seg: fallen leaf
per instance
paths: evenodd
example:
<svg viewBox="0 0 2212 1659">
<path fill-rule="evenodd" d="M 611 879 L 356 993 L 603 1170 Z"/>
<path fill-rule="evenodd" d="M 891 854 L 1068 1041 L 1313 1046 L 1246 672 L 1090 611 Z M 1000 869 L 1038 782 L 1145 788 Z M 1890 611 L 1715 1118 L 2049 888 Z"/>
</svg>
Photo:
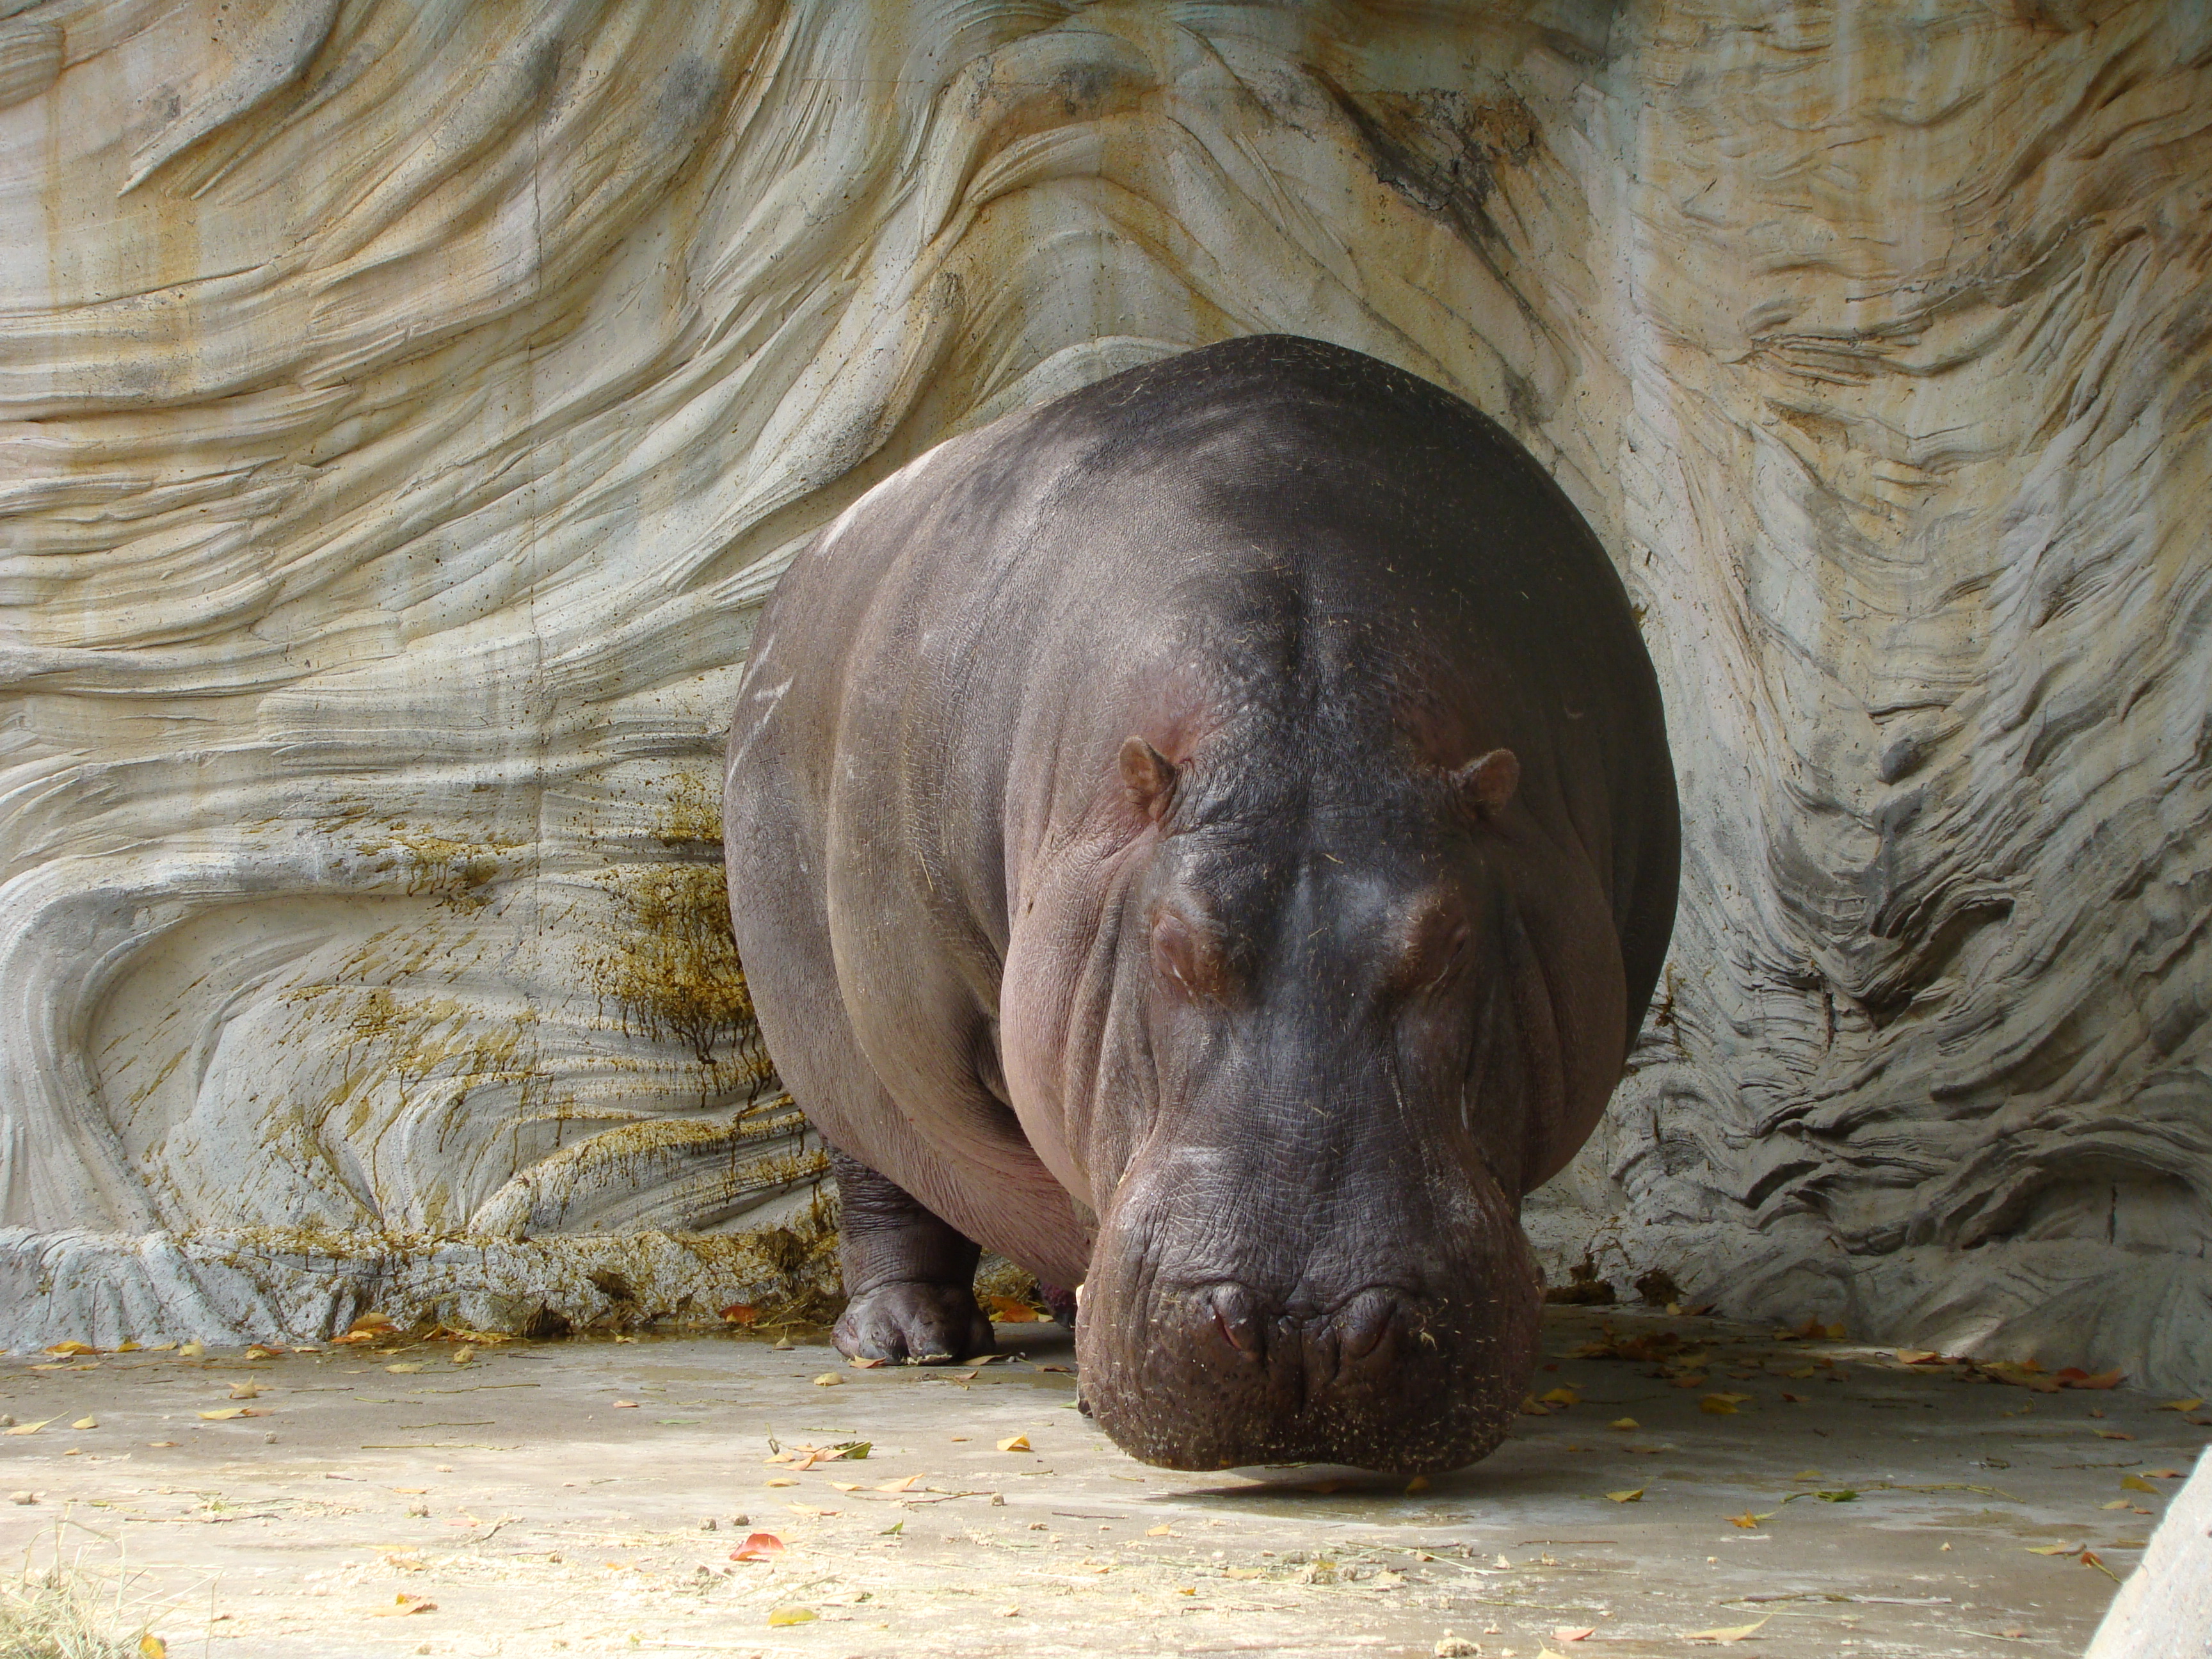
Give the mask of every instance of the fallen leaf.
<svg viewBox="0 0 2212 1659">
<path fill-rule="evenodd" d="M 769 1532 L 755 1532 L 750 1535 L 739 1547 L 730 1552 L 730 1559 L 739 1562 L 765 1560 L 775 1555 L 786 1553 L 786 1547 L 780 1536 Z"/>
<path fill-rule="evenodd" d="M 617 1400 L 611 1403 L 611 1409 L 640 1409 L 639 1402 L 623 1400 Z"/>
<path fill-rule="evenodd" d="M 167 1650 L 165 1640 L 149 1632 L 142 1636 L 138 1643 L 137 1650 L 141 1659 L 167 1659 Z"/>
<path fill-rule="evenodd" d="M 1525 1395 L 1518 1409 L 1522 1414 L 1534 1415 L 1543 1415 L 1549 1414 L 1551 1408 L 1542 1404 L 1532 1395 Z"/>
<path fill-rule="evenodd" d="M 2093 1375 L 2075 1367 L 2067 1367 L 2055 1374 L 2055 1379 L 2063 1387 L 2080 1389 L 2105 1390 L 2116 1389 L 2123 1380 L 2124 1373 L 2118 1369 Z"/>
<path fill-rule="evenodd" d="M 1025 1433 L 1018 1433 L 997 1443 L 997 1449 L 1002 1452 L 1022 1452 L 1033 1450 Z"/>
<path fill-rule="evenodd" d="M 840 1374 L 834 1372 L 826 1372 L 813 1377 L 814 1386 L 826 1388 L 843 1385 L 844 1379 Z M 809 1613 L 808 1617 L 812 1618 L 812 1614 Z"/>
<path fill-rule="evenodd" d="M 2076 1544 L 2027 1547 L 2027 1552 L 2044 1556 L 2071 1556 L 2080 1552 L 2082 1547 Z"/>
<path fill-rule="evenodd" d="M 1709 1380 L 1706 1373 L 1700 1371 L 1669 1379 L 1670 1385 L 1679 1389 L 1688 1389 L 1701 1386 Z"/>
<path fill-rule="evenodd" d="M 1614 1420 L 1607 1426 L 1613 1430 L 1629 1431 L 1640 1428 L 1640 1424 L 1632 1417 L 1625 1417 Z"/>
<path fill-rule="evenodd" d="M 204 1344 L 196 1339 L 185 1342 L 179 1346 L 176 1351 L 179 1358 L 203 1358 L 206 1351 Z"/>
<path fill-rule="evenodd" d="M 910 1491 L 925 1477 L 917 1473 L 902 1480 L 879 1485 L 872 1489 L 879 1492 L 894 1493 Z"/>
<path fill-rule="evenodd" d="M 70 1426 L 78 1431 L 96 1429 L 100 1426 L 97 1419 L 92 1416 L 88 1416 L 75 1421 Z"/>
<path fill-rule="evenodd" d="M 1700 1412 L 1706 1414 L 1722 1415 L 1726 1414 L 1738 1414 L 1738 1401 L 1750 1396 L 1734 1396 L 1721 1395 L 1710 1395 L 1701 1398 L 1698 1403 Z"/>
<path fill-rule="evenodd" d="M 2151 1480 L 2179 1480 L 2184 1478 L 2182 1471 L 2172 1468 L 2161 1468 L 2145 1472 L 2145 1478 Z"/>
<path fill-rule="evenodd" d="M 787 1607 L 772 1610 L 768 1616 L 767 1624 L 771 1627 L 787 1627 L 815 1621 L 818 1616 L 813 1610 L 802 1607 Z"/>
<path fill-rule="evenodd" d="M 1563 1626 L 1555 1628 L 1552 1633 L 1554 1639 L 1570 1643 L 1584 1641 L 1595 1633 L 1595 1627 L 1574 1628 Z"/>
<path fill-rule="evenodd" d="M 48 1423 L 57 1419 L 42 1419 L 33 1422 L 16 1425 L 0 1431 L 9 1436 L 27 1436 L 36 1432 Z"/>
<path fill-rule="evenodd" d="M 760 1310 L 755 1305 L 741 1304 L 733 1304 L 721 1309 L 719 1315 L 726 1322 L 744 1326 L 751 1326 L 759 1317 Z"/>
<path fill-rule="evenodd" d="M 2156 1494 L 2158 1489 L 2150 1484 L 2149 1480 L 2134 1474 L 2129 1474 L 2123 1477 L 2119 1483 L 2123 1490 L 2132 1491 Z"/>
<path fill-rule="evenodd" d="M 2187 1413 L 2197 1410 L 2206 1403 L 2203 1397 L 2194 1397 L 2190 1399 L 2172 1401 L 2156 1406 L 2154 1409 L 2173 1411 L 2179 1413 Z"/>
<path fill-rule="evenodd" d="M 1685 1639 L 1692 1641 L 1708 1641 L 1722 1644 L 1733 1644 L 1747 1638 L 1768 1621 L 1765 1616 L 1752 1623 L 1737 1626 L 1723 1627 L 1689 1633 Z M 1831 1328 L 1839 1331 L 1841 1328 Z"/>
<path fill-rule="evenodd" d="M 96 1348 L 81 1341 L 70 1340 L 49 1346 L 43 1352 L 58 1356 L 72 1356 L 97 1354 L 100 1351 Z"/>
<path fill-rule="evenodd" d="M 173 1441 L 167 1440 L 159 1440 L 147 1443 L 148 1446 L 154 1449 L 173 1449 L 179 1443 Z"/>
<path fill-rule="evenodd" d="M 1040 1364 L 1036 1368 L 1039 1372 L 1073 1375 L 1073 1367 L 1054 1364 Z"/>
<path fill-rule="evenodd" d="M 799 1485 L 797 1481 L 785 1478 L 770 1478 L 764 1482 L 765 1486 L 771 1488 L 786 1487 L 793 1487 Z"/>
<path fill-rule="evenodd" d="M 284 1350 L 280 1346 L 256 1343 L 248 1346 L 245 1352 L 244 1358 L 249 1360 L 265 1360 L 281 1357 Z"/>
<path fill-rule="evenodd" d="M 403 1592 L 396 1595 L 394 1607 L 376 1611 L 371 1616 L 384 1617 L 408 1616 L 437 1611 L 437 1603 Z"/>
<path fill-rule="evenodd" d="M 2099 1437 L 2111 1440 L 2124 1441 L 2133 1441 L 2136 1437 L 2130 1433 L 2116 1430 L 2100 1428 L 2093 1431 Z"/>
<path fill-rule="evenodd" d="M 1174 1536 L 1171 1526 L 1164 1523 L 1149 1528 L 1146 1536 Z"/>
<path fill-rule="evenodd" d="M 1043 1316 L 1021 1298 L 1001 1296 L 994 1296 L 988 1298 L 992 1319 L 996 1322 L 1025 1323 L 1039 1322 Z"/>
<path fill-rule="evenodd" d="M 1540 1397 L 1543 1403 L 1562 1407 L 1571 1407 L 1580 1403 L 1581 1397 L 1577 1392 L 1571 1388 L 1560 1387 L 1550 1390 Z"/>
<path fill-rule="evenodd" d="M 1896 1351 L 1895 1357 L 1899 1363 L 1908 1365 L 1920 1365 L 1939 1361 L 1942 1357 L 1937 1352 L 1900 1349 Z"/>
<path fill-rule="evenodd" d="M 258 1397 L 262 1391 L 257 1384 L 250 1381 L 241 1381 L 233 1384 L 229 1392 L 229 1397 L 234 1400 L 250 1400 Z"/>
<path fill-rule="evenodd" d="M 2118 1575 L 2113 1573 L 2099 1555 L 2094 1550 L 2083 1549 L 2078 1558 L 2081 1564 L 2094 1568 L 2113 1579 L 2116 1583 L 2119 1582 Z"/>
<path fill-rule="evenodd" d="M 1807 1397 L 1785 1391 L 1779 1395 L 1782 1401 L 1788 1403 L 1808 1403 Z"/>
<path fill-rule="evenodd" d="M 1647 1488 L 1638 1488 L 1608 1492 L 1604 1495 L 1608 1500 L 1620 1504 L 1641 1500 Z"/>
<path fill-rule="evenodd" d="M 799 1504 L 789 1504 L 785 1506 L 793 1513 L 811 1517 L 826 1517 L 837 1516 L 841 1512 L 837 1510 Z"/>
<path fill-rule="evenodd" d="M 205 1420 L 220 1421 L 268 1415 L 266 1412 L 243 1407 L 232 1407 L 197 1413 L 199 1418 Z"/>
<path fill-rule="evenodd" d="M 1416 1475 L 1410 1480 L 1404 1490 L 1405 1495 L 1411 1495 L 1428 1490 L 1431 1485 L 1426 1476 Z"/>
<path fill-rule="evenodd" d="M 425 1370 L 425 1366 L 421 1363 L 412 1362 L 405 1362 L 387 1365 L 385 1369 L 388 1373 L 399 1374 L 411 1374 L 419 1373 Z"/>
<path fill-rule="evenodd" d="M 1762 1521 L 1771 1517 L 1775 1512 L 1755 1513 L 1747 1510 L 1743 1515 L 1725 1517 L 1735 1527 L 1745 1529 L 1755 1529 Z"/>
<path fill-rule="evenodd" d="M 2100 1505 L 2100 1509 L 2109 1511 L 2131 1509 L 2132 1505 L 2128 1499 L 2122 1498 L 2110 1501 Z"/>
<path fill-rule="evenodd" d="M 866 1357 L 851 1357 L 847 1363 L 851 1368 L 864 1370 L 882 1367 L 886 1362 L 883 1358 Z"/>
</svg>

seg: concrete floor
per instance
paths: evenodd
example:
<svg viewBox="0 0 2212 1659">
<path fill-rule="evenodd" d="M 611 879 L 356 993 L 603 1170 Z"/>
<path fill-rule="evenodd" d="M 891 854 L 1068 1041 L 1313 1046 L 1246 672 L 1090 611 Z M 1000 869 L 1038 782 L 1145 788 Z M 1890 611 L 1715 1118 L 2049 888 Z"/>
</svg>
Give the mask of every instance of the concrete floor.
<svg viewBox="0 0 2212 1659">
<path fill-rule="evenodd" d="M 1408 1492 L 1406 1482 L 1312 1468 L 1189 1476 L 1133 1464 L 1074 1409 L 1072 1344 L 1054 1326 L 1001 1326 L 1002 1345 L 1026 1355 L 976 1370 L 848 1369 L 825 1345 L 725 1334 L 483 1346 L 460 1365 L 449 1342 L 280 1357 L 132 1355 L 6 1364 L 0 1411 L 42 1429 L 0 1437 L 0 1490 L 36 1498 L 0 1507 L 0 1547 L 111 1576 L 123 1563 L 173 1656 L 791 1654 L 992 1653 L 1429 1655 L 1454 1637 L 1491 1656 L 1704 1651 L 1695 1633 L 1757 1625 L 1740 1649 L 1765 1656 L 2078 1654 L 2115 1588 L 2114 1576 L 2049 1546 L 2087 1547 L 2122 1579 L 2207 1434 L 2180 1413 L 2130 1391 L 2045 1393 L 1914 1369 L 1873 1350 L 1629 1311 L 1552 1309 L 1540 1391 L 1571 1389 L 1579 1402 L 1533 1416 L 1485 1463 Z M 1608 1327 L 1618 1334 L 1678 1333 L 1689 1368 L 1571 1356 Z M 771 1450 L 866 1440 L 866 1460 L 770 1463 Z M 730 1559 L 752 1531 L 778 1534 L 786 1549 L 764 1563 Z M 209 1421 L 237 1403 L 264 1414 Z"/>
</svg>

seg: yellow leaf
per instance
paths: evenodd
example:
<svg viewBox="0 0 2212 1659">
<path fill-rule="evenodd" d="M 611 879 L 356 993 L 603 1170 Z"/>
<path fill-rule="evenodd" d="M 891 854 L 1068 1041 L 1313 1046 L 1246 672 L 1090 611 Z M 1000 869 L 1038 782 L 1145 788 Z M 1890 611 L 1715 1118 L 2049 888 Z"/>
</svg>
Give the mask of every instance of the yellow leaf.
<svg viewBox="0 0 2212 1659">
<path fill-rule="evenodd" d="M 1620 1504 L 1639 1501 L 1644 1494 L 1646 1488 L 1638 1488 L 1608 1492 L 1604 1495 L 1610 1501 Z"/>
<path fill-rule="evenodd" d="M 885 1483 L 876 1486 L 874 1490 L 880 1492 L 893 1493 L 910 1491 L 924 1478 L 921 1474 L 916 1474 L 898 1480 Z"/>
<path fill-rule="evenodd" d="M 884 1359 L 878 1358 L 860 1357 L 855 1356 L 848 1358 L 848 1362 L 849 1368 L 864 1370 L 879 1368 L 886 1363 Z"/>
<path fill-rule="evenodd" d="M 2124 1431 L 2108 1429 L 2099 1429 L 2094 1431 L 2098 1437 L 2122 1441 L 2132 1441 L 2136 1437 Z"/>
<path fill-rule="evenodd" d="M 997 1449 L 1002 1452 L 1016 1452 L 1029 1451 L 1033 1449 L 1025 1434 L 1018 1433 L 997 1443 Z"/>
<path fill-rule="evenodd" d="M 1735 1527 L 1745 1529 L 1755 1529 L 1761 1520 L 1767 1517 L 1747 1511 L 1741 1515 L 1725 1517 Z"/>
<path fill-rule="evenodd" d="M 200 1412 L 197 1415 L 203 1419 L 215 1421 L 235 1419 L 253 1414 L 246 1407 L 234 1407 Z"/>
<path fill-rule="evenodd" d="M 841 1374 L 834 1372 L 827 1372 L 819 1375 L 813 1378 L 814 1386 L 823 1388 L 842 1386 L 845 1380 Z"/>
<path fill-rule="evenodd" d="M 815 1621 L 818 1616 L 813 1610 L 802 1607 L 787 1607 L 770 1611 L 767 1621 L 769 1627 L 787 1627 Z"/>
<path fill-rule="evenodd" d="M 1632 1418 L 1625 1416 L 1610 1423 L 1607 1426 L 1613 1430 L 1626 1431 L 1631 1431 L 1640 1428 L 1640 1424 Z"/>
<path fill-rule="evenodd" d="M 766 1486 L 773 1488 L 781 1487 L 793 1487 L 798 1486 L 799 1482 L 786 1478 L 771 1478 L 764 1482 Z"/>
<path fill-rule="evenodd" d="M 1733 1644 L 1745 1639 L 1755 1632 L 1768 1620 L 1763 1617 L 1752 1623 L 1737 1626 L 1723 1627 L 1689 1633 L 1686 1639 L 1692 1641 L 1711 1641 L 1722 1644 Z M 1830 1328 L 1839 1331 L 1840 1328 Z"/>
<path fill-rule="evenodd" d="M 1406 1495 L 1412 1495 L 1429 1489 L 1431 1483 L 1425 1476 L 1417 1475 L 1411 1479 L 1404 1490 Z"/>
<path fill-rule="evenodd" d="M 388 1365 L 385 1368 L 388 1373 L 401 1374 L 413 1374 L 422 1372 L 425 1368 L 422 1364 L 412 1362 L 404 1362 Z"/>
<path fill-rule="evenodd" d="M 2119 1484 L 2124 1490 L 2140 1492 L 2155 1494 L 2158 1491 L 2148 1480 L 2133 1474 L 2124 1476 Z"/>
<path fill-rule="evenodd" d="M 2131 1505 L 2129 1499 L 2122 1498 L 2105 1503 L 2099 1507 L 2108 1511 L 2129 1509 Z"/>
<path fill-rule="evenodd" d="M 1170 1525 L 1163 1523 L 1148 1529 L 1146 1535 L 1158 1537 L 1162 1536 L 1174 1536 L 1172 1528 Z"/>
<path fill-rule="evenodd" d="M 179 1346 L 176 1351 L 180 1358 L 197 1358 L 204 1356 L 206 1351 L 204 1344 L 196 1339 L 185 1342 Z"/>
<path fill-rule="evenodd" d="M 863 1489 L 859 1483 L 833 1481 L 830 1483 L 836 1490 L 847 1492 L 857 1492 Z"/>
<path fill-rule="evenodd" d="M 1716 1395 L 1703 1397 L 1698 1403 L 1701 1413 L 1717 1415 L 1729 1414 L 1738 1414 L 1736 1403 L 1723 1396 Z"/>
<path fill-rule="evenodd" d="M 2194 1397 L 2187 1399 L 2165 1402 L 2153 1408 L 2183 1413 L 2192 1412 L 2203 1407 L 2206 1402 L 2203 1397 Z"/>
<path fill-rule="evenodd" d="M 76 1420 L 71 1425 L 72 1428 L 80 1431 L 95 1429 L 99 1426 L 97 1418 L 91 1416 L 88 1416 Z"/>
<path fill-rule="evenodd" d="M 142 1636 L 138 1644 L 138 1652 L 142 1659 L 167 1659 L 167 1650 L 165 1640 L 149 1632 Z"/>
<path fill-rule="evenodd" d="M 2027 1552 L 2045 1556 L 2072 1555 L 2079 1552 L 2081 1545 L 2053 1545 L 2037 1547 L 2027 1547 Z"/>
<path fill-rule="evenodd" d="M 99 1351 L 94 1346 L 80 1341 L 70 1340 L 49 1346 L 44 1352 L 58 1356 L 71 1356 L 96 1354 Z"/>
<path fill-rule="evenodd" d="M 9 1436 L 26 1436 L 34 1433 L 54 1419 L 42 1419 L 38 1421 L 15 1425 L 0 1431 Z"/>
<path fill-rule="evenodd" d="M 1578 1404 L 1581 1397 L 1577 1392 L 1570 1388 L 1559 1387 L 1550 1390 L 1540 1397 L 1543 1403 L 1557 1406 L 1570 1407 Z"/>
</svg>

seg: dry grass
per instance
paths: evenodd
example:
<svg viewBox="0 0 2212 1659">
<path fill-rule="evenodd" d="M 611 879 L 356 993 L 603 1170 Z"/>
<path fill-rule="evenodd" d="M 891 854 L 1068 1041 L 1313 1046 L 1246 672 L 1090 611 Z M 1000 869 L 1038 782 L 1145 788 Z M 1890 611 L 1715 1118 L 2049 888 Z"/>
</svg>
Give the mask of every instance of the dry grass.
<svg viewBox="0 0 2212 1659">
<path fill-rule="evenodd" d="M 43 1571 L 26 1571 L 16 1583 L 0 1583 L 0 1659 L 136 1659 L 161 1651 L 159 1644 L 147 1640 L 144 1625 L 131 1619 L 121 1605 L 120 1589 L 106 1590 L 91 1577 L 72 1568 L 58 1567 Z"/>
</svg>

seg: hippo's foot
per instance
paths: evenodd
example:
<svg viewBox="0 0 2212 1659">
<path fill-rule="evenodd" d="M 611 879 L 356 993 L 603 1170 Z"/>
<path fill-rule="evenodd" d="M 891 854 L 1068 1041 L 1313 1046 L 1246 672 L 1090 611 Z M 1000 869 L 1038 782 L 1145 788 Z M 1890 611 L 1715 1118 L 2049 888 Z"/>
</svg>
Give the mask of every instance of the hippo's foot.
<svg viewBox="0 0 2212 1659">
<path fill-rule="evenodd" d="M 838 1350 L 851 1358 L 939 1364 L 995 1352 L 993 1328 L 969 1288 L 963 1285 L 902 1281 L 879 1285 L 851 1300 L 834 1330 L 833 1340 Z"/>
<path fill-rule="evenodd" d="M 1075 1330 L 1079 1301 L 1073 1289 L 1039 1283 L 1040 1297 L 1058 1322 L 1072 1334 Z"/>
</svg>

